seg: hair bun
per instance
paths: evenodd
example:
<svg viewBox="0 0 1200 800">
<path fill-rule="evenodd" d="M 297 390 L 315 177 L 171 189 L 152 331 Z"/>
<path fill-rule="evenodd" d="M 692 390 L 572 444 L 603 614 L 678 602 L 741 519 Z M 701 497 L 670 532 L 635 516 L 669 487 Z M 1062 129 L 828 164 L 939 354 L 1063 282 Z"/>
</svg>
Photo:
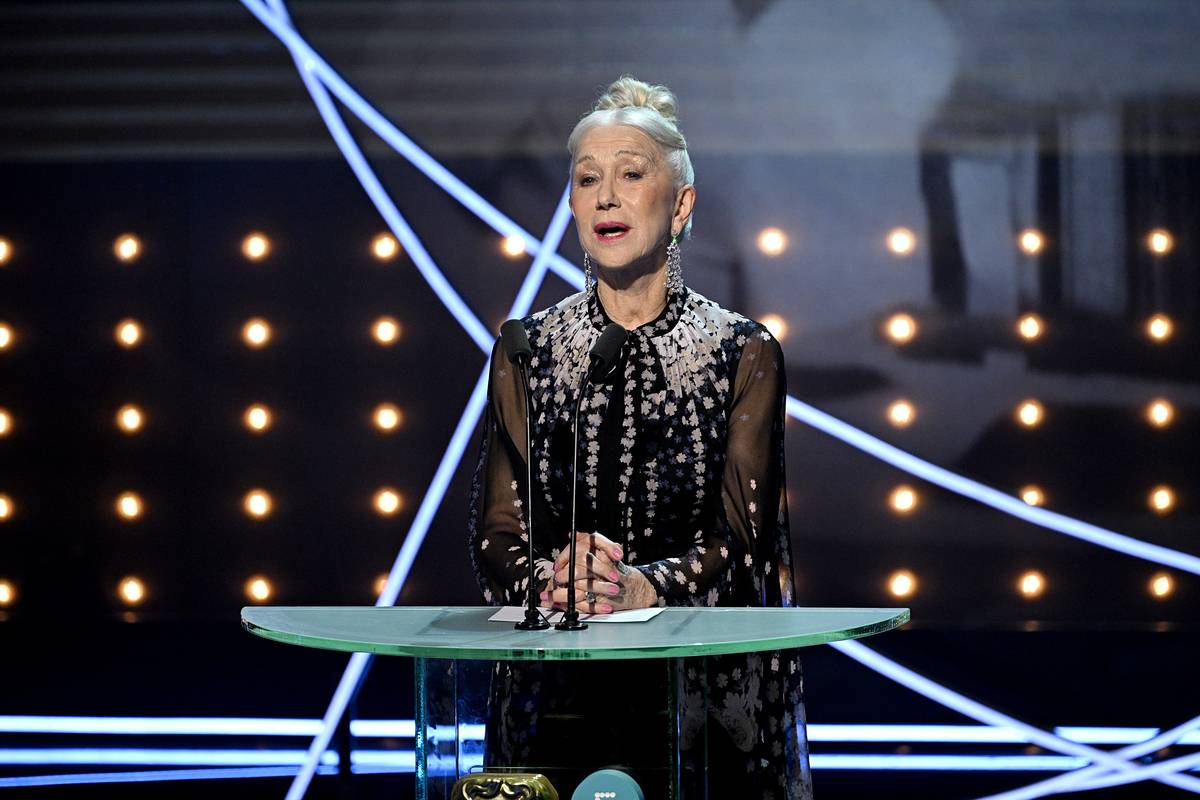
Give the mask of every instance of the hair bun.
<svg viewBox="0 0 1200 800">
<path fill-rule="evenodd" d="M 641 107 L 653 109 L 669 122 L 676 122 L 677 107 L 675 95 L 670 89 L 662 85 L 652 85 L 628 75 L 623 75 L 608 86 L 604 93 L 596 102 L 593 111 L 624 108 Z"/>
</svg>

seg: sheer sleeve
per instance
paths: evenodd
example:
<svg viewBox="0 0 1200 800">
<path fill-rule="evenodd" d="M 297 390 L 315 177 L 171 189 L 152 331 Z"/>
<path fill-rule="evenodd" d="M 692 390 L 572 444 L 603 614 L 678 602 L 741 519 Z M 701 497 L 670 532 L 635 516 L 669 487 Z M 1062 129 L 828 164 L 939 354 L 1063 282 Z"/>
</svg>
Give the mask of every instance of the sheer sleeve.
<svg viewBox="0 0 1200 800">
<path fill-rule="evenodd" d="M 525 399 L 518 372 L 503 356 L 498 340 L 492 352 L 480 455 L 472 483 L 468 524 L 468 545 L 475 574 L 486 603 L 504 605 L 521 605 L 525 603 L 528 574 L 528 530 L 525 503 Z M 539 592 L 553 572 L 553 554 L 539 546 L 535 535 L 535 568 Z"/>
<path fill-rule="evenodd" d="M 786 381 L 782 351 L 777 341 L 763 328 L 747 333 L 734 380 L 727 430 L 725 463 L 721 487 L 721 499 L 713 531 L 698 531 L 691 547 L 683 555 L 639 566 L 658 591 L 661 605 L 717 605 L 720 601 L 748 602 L 766 606 L 790 605 L 792 600 L 790 542 L 786 498 L 783 439 Z M 753 597 L 741 586 L 734 601 L 732 590 L 735 576 L 753 581 Z"/>
</svg>

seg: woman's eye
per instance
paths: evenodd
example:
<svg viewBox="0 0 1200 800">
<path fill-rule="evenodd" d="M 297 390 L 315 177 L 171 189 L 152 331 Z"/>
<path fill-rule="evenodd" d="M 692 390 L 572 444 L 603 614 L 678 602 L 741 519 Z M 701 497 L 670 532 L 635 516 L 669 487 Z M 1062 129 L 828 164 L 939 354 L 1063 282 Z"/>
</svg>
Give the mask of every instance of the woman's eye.
<svg viewBox="0 0 1200 800">
<path fill-rule="evenodd" d="M 625 173 L 627 178 L 635 180 L 641 178 L 641 173 L 634 171 L 629 171 Z"/>
<path fill-rule="evenodd" d="M 590 184 L 594 182 L 594 178 L 591 176 L 584 176 L 578 179 L 578 183 L 585 186 Z"/>
</svg>

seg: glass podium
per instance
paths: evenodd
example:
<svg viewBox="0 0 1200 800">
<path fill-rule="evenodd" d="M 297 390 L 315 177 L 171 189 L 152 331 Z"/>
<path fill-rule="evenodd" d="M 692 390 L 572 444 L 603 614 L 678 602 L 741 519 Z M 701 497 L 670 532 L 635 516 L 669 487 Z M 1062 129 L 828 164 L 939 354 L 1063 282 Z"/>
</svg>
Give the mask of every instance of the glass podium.
<svg viewBox="0 0 1200 800">
<path fill-rule="evenodd" d="M 415 766 L 418 800 L 447 800 L 458 777 L 483 770 L 543 773 L 562 791 L 590 771 L 610 764 L 574 764 L 552 763 L 499 763 L 486 741 L 488 731 L 502 725 L 494 707 L 498 680 L 510 669 L 534 670 L 541 681 L 549 669 L 571 681 L 595 681 L 596 670 L 617 670 L 622 666 L 605 662 L 637 660 L 661 689 L 661 713 L 638 715 L 658 730 L 620 731 L 662 743 L 662 752 L 644 756 L 654 763 L 641 771 L 670 798 L 704 797 L 707 778 L 707 706 L 698 714 L 703 728 L 681 728 L 685 704 L 694 720 L 696 703 L 707 703 L 684 689 L 706 662 L 702 657 L 792 649 L 873 635 L 897 628 L 910 618 L 906 608 L 668 608 L 647 622 L 594 622 L 584 631 L 517 631 L 511 622 L 488 621 L 496 607 L 249 607 L 242 609 L 242 625 L 253 634 L 284 643 L 324 649 L 415 658 Z M 569 713 L 556 720 L 544 719 L 540 738 L 585 741 L 596 732 L 594 717 L 621 716 L 592 712 L 583 738 L 571 732 Z"/>
</svg>

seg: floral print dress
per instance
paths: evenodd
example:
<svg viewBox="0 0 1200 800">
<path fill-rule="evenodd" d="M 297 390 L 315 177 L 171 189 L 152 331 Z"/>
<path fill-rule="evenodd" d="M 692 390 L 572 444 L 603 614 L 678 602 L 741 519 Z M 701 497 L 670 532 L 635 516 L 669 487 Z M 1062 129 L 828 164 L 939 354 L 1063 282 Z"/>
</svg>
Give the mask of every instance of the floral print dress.
<svg viewBox="0 0 1200 800">
<path fill-rule="evenodd" d="M 784 472 L 785 371 L 780 345 L 762 325 L 723 308 L 689 288 L 671 295 L 660 317 L 630 332 L 612 372 L 595 380 L 584 392 L 580 417 L 577 528 L 597 531 L 623 547 L 626 563 L 647 576 L 664 606 L 790 606 L 793 602 L 792 560 Z M 718 768 L 735 772 L 747 796 L 788 799 L 811 797 L 800 663 L 794 650 L 695 659 L 687 670 L 684 691 L 698 699 L 707 691 L 709 723 L 720 725 L 726 746 Z M 574 403 L 591 348 L 609 319 L 593 287 L 523 320 L 531 345 L 533 521 L 537 592 L 548 584 L 554 559 L 569 542 Z M 528 572 L 524 400 L 520 379 L 498 345 L 493 349 L 483 440 L 471 492 L 469 551 L 484 598 L 490 604 L 523 605 Z M 489 732 L 489 750 L 509 764 L 521 763 L 537 734 L 539 712 L 554 702 L 539 664 L 497 663 L 493 703 L 501 707 Z"/>
</svg>

